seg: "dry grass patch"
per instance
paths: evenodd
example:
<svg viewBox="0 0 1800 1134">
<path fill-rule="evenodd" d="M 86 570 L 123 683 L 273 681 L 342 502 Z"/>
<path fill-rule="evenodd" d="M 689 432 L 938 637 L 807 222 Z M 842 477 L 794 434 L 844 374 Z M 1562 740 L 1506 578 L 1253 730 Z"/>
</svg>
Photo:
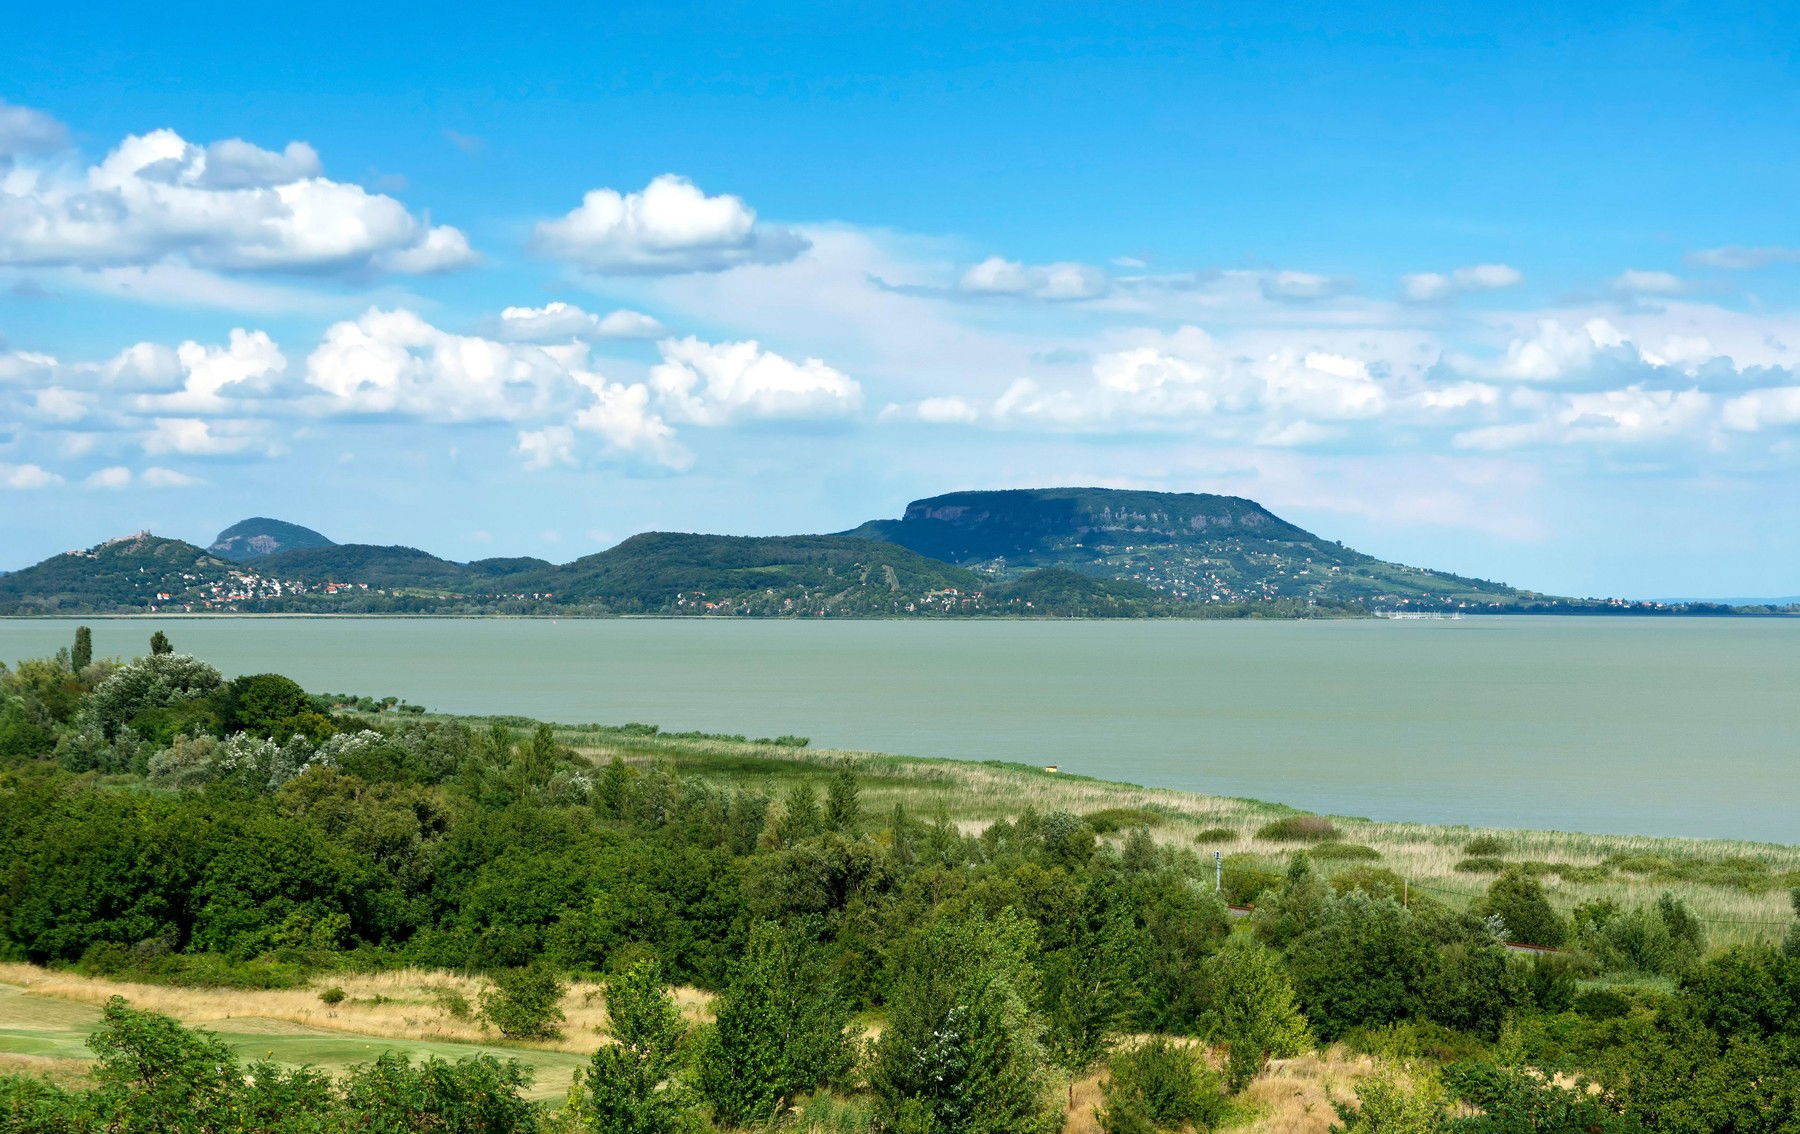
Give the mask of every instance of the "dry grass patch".
<svg viewBox="0 0 1800 1134">
<path fill-rule="evenodd" d="M 185 988 L 92 978 L 20 963 L 0 963 L 0 983 L 17 985 L 36 995 L 99 1006 L 115 995 L 125 997 L 134 1007 L 161 1012 L 189 1025 L 217 1025 L 223 1021 L 266 1020 L 359 1035 L 399 1039 L 492 1044 L 501 1041 L 497 1033 L 474 1018 L 459 1018 L 445 1006 L 447 991 L 456 993 L 470 1006 L 478 1005 L 484 982 L 477 978 L 439 971 L 407 969 L 371 974 L 326 973 L 310 988 L 263 990 Z M 591 1052 L 603 1039 L 606 1019 L 603 989 L 599 984 L 572 981 L 561 1003 L 566 1018 L 561 1039 L 513 1043 L 524 1048 L 579 1053 Z M 678 987 L 673 994 L 684 1015 L 693 1022 L 710 1019 L 710 995 L 695 989 Z M 321 1001 L 319 992 L 328 985 L 342 988 L 346 998 L 332 1006 Z"/>
</svg>

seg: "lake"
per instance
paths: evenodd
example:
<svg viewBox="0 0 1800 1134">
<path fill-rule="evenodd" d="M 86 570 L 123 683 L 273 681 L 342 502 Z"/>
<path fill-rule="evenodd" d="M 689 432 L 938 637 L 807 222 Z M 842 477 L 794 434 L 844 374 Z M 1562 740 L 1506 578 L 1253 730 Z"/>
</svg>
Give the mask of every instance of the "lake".
<svg viewBox="0 0 1800 1134">
<path fill-rule="evenodd" d="M 93 620 L 96 656 L 140 654 L 154 629 L 229 673 L 281 671 L 314 690 L 395 695 L 440 711 L 520 714 L 567 722 L 653 722 L 668 728 L 812 737 L 814 745 L 931 756 L 1019 761 L 1149 785 L 1264 799 L 1322 811 L 1384 819 L 1800 842 L 1800 619 L 1489 617 L 1436 621 L 1217 622 L 801 621 L 191 618 Z M 71 640 L 73 620 L 0 620 L 0 658 L 43 655 Z"/>
</svg>

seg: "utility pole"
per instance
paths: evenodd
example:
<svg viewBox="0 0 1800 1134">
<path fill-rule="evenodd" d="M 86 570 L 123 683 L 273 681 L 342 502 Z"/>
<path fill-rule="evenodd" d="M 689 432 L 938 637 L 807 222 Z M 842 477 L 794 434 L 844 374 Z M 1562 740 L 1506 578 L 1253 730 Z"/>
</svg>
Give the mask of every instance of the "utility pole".
<svg viewBox="0 0 1800 1134">
<path fill-rule="evenodd" d="M 1215 892 L 1222 890 L 1222 852 L 1216 849 L 1214 853 L 1215 861 Z"/>
</svg>

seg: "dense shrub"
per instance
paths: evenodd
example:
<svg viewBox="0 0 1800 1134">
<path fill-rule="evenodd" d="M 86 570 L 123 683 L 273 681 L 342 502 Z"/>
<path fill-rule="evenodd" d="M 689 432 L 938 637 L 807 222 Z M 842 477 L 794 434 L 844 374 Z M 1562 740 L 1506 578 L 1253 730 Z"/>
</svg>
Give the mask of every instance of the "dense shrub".
<svg viewBox="0 0 1800 1134">
<path fill-rule="evenodd" d="M 1561 946 L 1568 935 L 1568 926 L 1550 904 L 1541 883 L 1524 872 L 1514 868 L 1505 871 L 1491 883 L 1484 897 L 1475 904 L 1473 911 L 1478 917 L 1497 918 L 1507 941 L 1550 947 Z"/>
<path fill-rule="evenodd" d="M 1318 842 L 1338 839 L 1341 833 L 1330 820 L 1321 816 L 1309 815 L 1294 815 L 1275 820 L 1258 829 L 1256 838 L 1267 841 L 1308 842 Z"/>
<path fill-rule="evenodd" d="M 1151 827 L 1164 822 L 1165 817 L 1160 813 L 1144 808 L 1114 807 L 1087 813 L 1083 818 L 1097 835 L 1107 835 L 1134 828 Z"/>
<path fill-rule="evenodd" d="M 1463 846 L 1464 854 L 1477 857 L 1500 857 L 1506 855 L 1511 848 L 1507 840 L 1495 835 L 1480 835 L 1472 838 Z"/>
<path fill-rule="evenodd" d="M 1206 1067 L 1193 1048 L 1158 1037 L 1116 1053 L 1108 1063 L 1108 1076 L 1102 1083 L 1103 1104 L 1095 1111 L 1099 1126 L 1108 1134 L 1153 1134 L 1157 1131 L 1178 1129 L 1202 1132 L 1214 1129 L 1230 1110 L 1217 1074 Z"/>
<path fill-rule="evenodd" d="M 541 963 L 493 973 L 489 987 L 483 991 L 480 1000 L 480 1017 L 508 1038 L 523 1039 L 555 1038 L 561 1034 L 561 1024 L 565 1017 L 560 1004 L 567 987 L 555 971 Z"/>
<path fill-rule="evenodd" d="M 1239 836 L 1240 832 L 1236 828 L 1217 826 L 1203 829 L 1196 833 L 1193 838 L 1194 842 L 1201 844 L 1208 844 L 1235 841 Z"/>
<path fill-rule="evenodd" d="M 1279 887 L 1283 880 L 1283 874 L 1272 868 L 1257 856 L 1244 854 L 1226 856 L 1221 867 L 1220 887 L 1223 898 L 1231 905 L 1242 906 L 1252 904 L 1265 892 Z"/>
<path fill-rule="evenodd" d="M 1323 861 L 1378 861 L 1383 856 L 1373 848 L 1363 845 L 1332 840 L 1319 843 L 1311 848 L 1309 852 L 1315 859 Z"/>
<path fill-rule="evenodd" d="M 1508 868 L 1505 860 L 1494 856 L 1479 856 L 1462 859 L 1456 863 L 1454 869 L 1461 872 L 1472 873 L 1498 873 Z"/>
</svg>

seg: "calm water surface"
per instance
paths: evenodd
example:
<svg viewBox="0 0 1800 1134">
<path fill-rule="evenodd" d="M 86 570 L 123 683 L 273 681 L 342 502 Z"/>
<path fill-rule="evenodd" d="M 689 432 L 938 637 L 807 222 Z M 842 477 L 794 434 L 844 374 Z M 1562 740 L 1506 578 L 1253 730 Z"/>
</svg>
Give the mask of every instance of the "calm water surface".
<svg viewBox="0 0 1800 1134">
<path fill-rule="evenodd" d="M 811 736 L 815 744 L 929 756 L 1058 763 L 1064 770 L 1153 785 L 1267 799 L 1330 812 L 1393 819 L 1800 842 L 1800 620 L 1756 620 L 1501 617 L 1432 622 L 890 622 L 273 619 L 92 620 L 97 656 L 138 654 L 155 628 L 230 673 L 278 670 L 315 689 L 393 695 L 448 712 L 513 713 L 569 722 L 655 722 L 669 728 Z M 0 658 L 42 655 L 69 641 L 75 622 L 0 619 Z"/>
</svg>

